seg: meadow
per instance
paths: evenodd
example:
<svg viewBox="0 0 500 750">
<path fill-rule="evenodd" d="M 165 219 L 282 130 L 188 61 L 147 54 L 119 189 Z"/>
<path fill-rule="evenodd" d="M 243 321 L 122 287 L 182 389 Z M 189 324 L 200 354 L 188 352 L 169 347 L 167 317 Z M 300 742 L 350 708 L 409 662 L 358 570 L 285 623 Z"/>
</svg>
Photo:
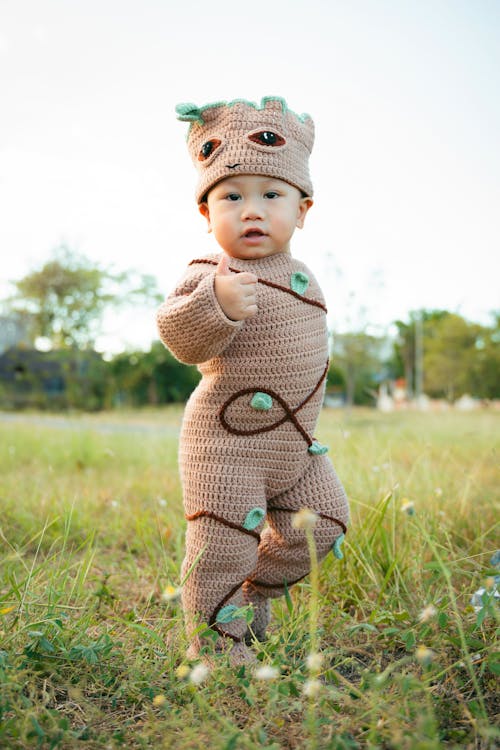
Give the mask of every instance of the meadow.
<svg viewBox="0 0 500 750">
<path fill-rule="evenodd" d="M 0 748 L 164 749 L 169 748 L 199 750 L 407 748 L 493 748 L 500 744 L 498 724 L 498 609 L 494 595 L 494 576 L 499 574 L 498 481 L 500 414 L 491 412 L 427 414 L 323 411 L 316 437 L 330 446 L 330 454 L 349 494 L 353 516 L 341 560 L 329 557 L 315 574 L 291 589 L 287 597 L 273 602 L 273 621 L 268 641 L 255 647 L 261 667 L 230 668 L 223 656 L 208 674 L 184 659 L 186 644 L 178 598 L 185 526 L 176 462 L 180 407 L 161 410 L 73 417 L 69 420 L 32 415 L 0 422 Z M 482 586 L 485 592 L 471 604 L 471 597 Z"/>
</svg>

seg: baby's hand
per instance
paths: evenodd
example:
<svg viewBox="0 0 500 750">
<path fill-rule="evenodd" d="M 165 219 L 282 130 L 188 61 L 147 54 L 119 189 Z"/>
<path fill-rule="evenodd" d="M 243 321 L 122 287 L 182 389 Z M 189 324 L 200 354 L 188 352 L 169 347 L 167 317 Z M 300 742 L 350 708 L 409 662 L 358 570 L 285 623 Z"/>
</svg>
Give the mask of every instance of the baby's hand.
<svg viewBox="0 0 500 750">
<path fill-rule="evenodd" d="M 218 301 L 225 315 L 232 320 L 238 321 L 253 317 L 257 312 L 257 276 L 248 272 L 234 273 L 229 270 L 229 256 L 224 252 L 217 267 L 215 279 L 215 293 Z"/>
</svg>

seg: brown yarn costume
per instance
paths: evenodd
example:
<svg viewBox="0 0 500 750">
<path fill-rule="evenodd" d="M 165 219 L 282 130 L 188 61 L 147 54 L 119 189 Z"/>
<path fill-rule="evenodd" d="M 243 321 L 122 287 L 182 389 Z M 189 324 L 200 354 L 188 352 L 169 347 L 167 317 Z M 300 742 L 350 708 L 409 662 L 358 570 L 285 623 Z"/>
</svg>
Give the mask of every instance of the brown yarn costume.
<svg viewBox="0 0 500 750">
<path fill-rule="evenodd" d="M 233 272 L 248 271 L 257 275 L 258 314 L 244 321 L 232 321 L 222 312 L 213 289 L 218 255 L 192 261 L 180 283 L 158 310 L 158 324 L 161 340 L 180 361 L 199 365 L 203 378 L 186 405 L 180 441 L 179 458 L 186 517 L 188 521 L 183 575 L 195 565 L 183 589 L 183 605 L 189 634 L 203 620 L 220 634 L 221 645 L 228 640 L 238 643 L 245 637 L 246 623 L 234 610 L 251 602 L 261 616 L 260 629 L 265 630 L 267 599 L 283 595 L 285 585 L 289 586 L 306 576 L 311 565 L 304 531 L 292 527 L 292 514 L 304 506 L 319 514 L 314 533 L 319 559 L 323 558 L 346 528 L 349 513 L 346 495 L 329 460 L 313 437 L 322 402 L 328 361 L 327 348 L 326 309 L 319 285 L 304 264 L 283 253 L 252 260 L 230 259 Z M 200 650 L 200 638 L 193 639 L 191 655 Z"/>
</svg>

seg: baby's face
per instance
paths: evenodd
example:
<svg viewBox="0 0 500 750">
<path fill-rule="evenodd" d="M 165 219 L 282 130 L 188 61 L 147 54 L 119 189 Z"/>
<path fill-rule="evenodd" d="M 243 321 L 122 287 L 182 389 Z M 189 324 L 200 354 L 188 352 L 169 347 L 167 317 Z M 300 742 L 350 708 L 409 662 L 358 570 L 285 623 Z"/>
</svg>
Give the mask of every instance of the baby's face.
<svg viewBox="0 0 500 750">
<path fill-rule="evenodd" d="M 210 231 L 213 231 L 218 244 L 230 257 L 244 259 L 255 259 L 289 251 L 290 240 L 296 228 L 302 228 L 308 210 L 312 204 L 312 199 L 302 197 L 298 189 L 279 179 L 254 175 L 242 175 L 224 179 L 211 189 L 206 202 L 200 205 L 200 211 L 207 219 Z"/>
</svg>

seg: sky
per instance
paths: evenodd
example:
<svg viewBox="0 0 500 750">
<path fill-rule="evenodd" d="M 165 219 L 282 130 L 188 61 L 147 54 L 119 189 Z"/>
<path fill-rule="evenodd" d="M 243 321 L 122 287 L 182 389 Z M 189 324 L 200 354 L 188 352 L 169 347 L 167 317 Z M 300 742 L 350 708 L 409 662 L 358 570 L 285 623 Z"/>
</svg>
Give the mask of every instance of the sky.
<svg viewBox="0 0 500 750">
<path fill-rule="evenodd" d="M 487 325 L 490 311 L 500 308 L 500 4 L 499 0 L 292 0 L 258 3 L 151 0 L 0 0 L 0 301 L 12 291 L 11 282 L 40 267 L 61 242 L 103 266 L 155 275 L 162 293 L 168 294 L 190 259 L 218 249 L 197 210 L 194 195 L 196 175 L 185 146 L 186 124 L 175 119 L 177 102 L 205 103 L 242 97 L 259 102 L 263 95 L 282 95 L 292 110 L 310 113 L 316 124 L 316 139 L 310 165 L 314 186 L 314 203 L 303 229 L 294 235 L 291 251 L 320 278 L 327 299 L 330 326 L 338 330 L 364 326 L 373 333 L 390 331 L 391 322 L 421 308 L 448 309 Z M 153 306 L 108 315 L 98 347 L 107 351 L 148 346 L 156 337 Z"/>
</svg>

